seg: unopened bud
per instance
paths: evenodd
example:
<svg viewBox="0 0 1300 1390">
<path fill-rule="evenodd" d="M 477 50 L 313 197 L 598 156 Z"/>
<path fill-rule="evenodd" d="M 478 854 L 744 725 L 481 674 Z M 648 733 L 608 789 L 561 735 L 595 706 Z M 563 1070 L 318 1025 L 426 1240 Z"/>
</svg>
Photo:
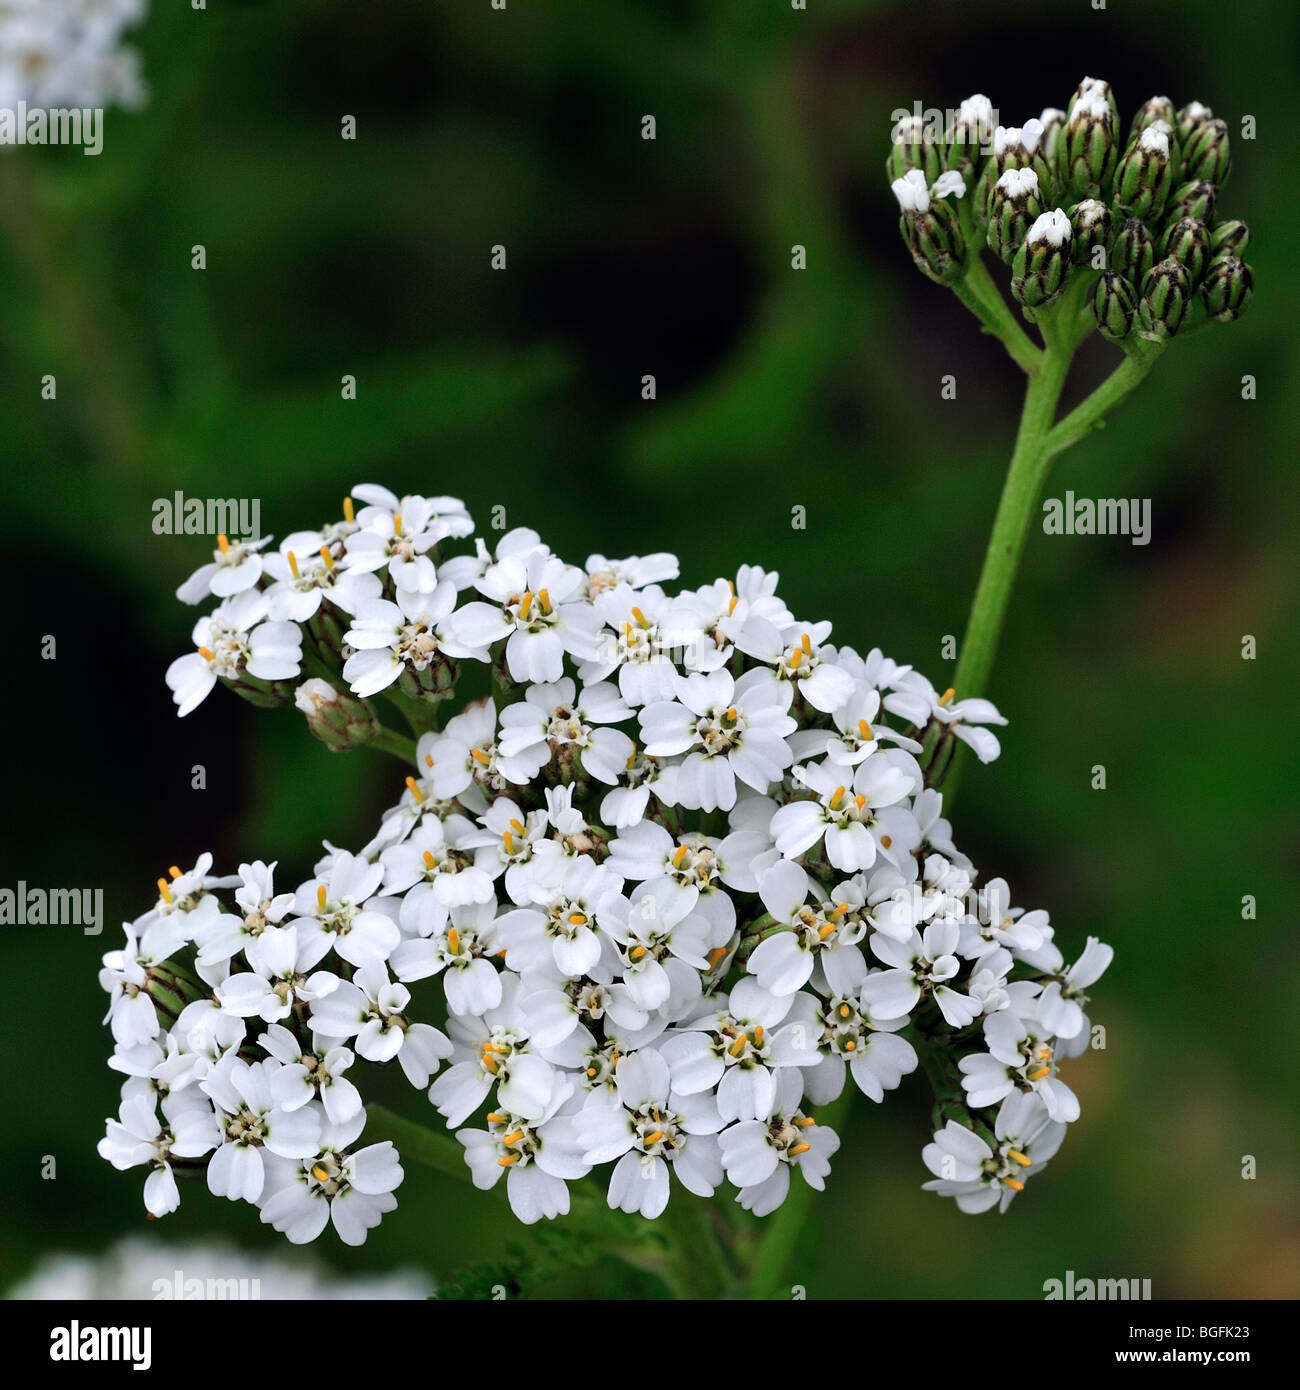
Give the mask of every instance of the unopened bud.
<svg viewBox="0 0 1300 1390">
<path fill-rule="evenodd" d="M 297 687 L 294 697 L 296 706 L 305 715 L 310 731 L 333 751 L 348 751 L 369 744 L 379 731 L 379 723 L 366 702 L 339 690 L 322 678 L 310 678 Z"/>
<path fill-rule="evenodd" d="M 1173 132 L 1167 123 L 1155 121 L 1135 137 L 1116 169 L 1114 185 L 1114 202 L 1117 209 L 1126 216 L 1149 220 L 1159 218 L 1171 192 L 1174 170 Z"/>
<path fill-rule="evenodd" d="M 1194 288 L 1199 282 L 1210 258 L 1210 241 L 1208 229 L 1203 221 L 1185 216 L 1169 227 L 1164 236 L 1161 246 L 1162 257 L 1172 258 L 1180 262 L 1187 271 L 1190 285 Z"/>
<path fill-rule="evenodd" d="M 1188 180 L 1175 188 L 1165 209 L 1166 222 L 1171 223 L 1182 217 L 1193 217 L 1208 224 L 1212 222 L 1217 194 L 1216 185 L 1206 180 Z"/>
<path fill-rule="evenodd" d="M 1192 101 L 1179 110 L 1173 124 L 1176 137 L 1180 148 L 1185 145 L 1189 137 L 1201 126 L 1213 118 L 1212 110 L 1198 101 Z"/>
<path fill-rule="evenodd" d="M 948 130 L 944 162 L 945 168 L 961 173 L 969 181 L 982 158 L 985 147 L 991 144 L 996 126 L 992 104 L 984 94 L 975 94 L 961 102 L 960 107 Z"/>
<path fill-rule="evenodd" d="M 986 239 L 989 249 L 1007 264 L 1012 262 L 1029 229 L 1043 213 L 1038 176 L 1031 167 L 1009 169 L 1000 176 L 992 190 Z"/>
<path fill-rule="evenodd" d="M 1044 127 L 1039 119 L 1031 119 L 1022 127 L 997 127 L 993 139 L 994 163 L 993 176 L 995 180 L 1012 169 L 1032 169 L 1037 177 L 1040 196 L 1046 201 L 1054 196 L 1055 178 L 1042 146 Z"/>
<path fill-rule="evenodd" d="M 1061 209 L 1055 209 L 1041 215 L 1029 230 L 1013 261 L 1011 287 L 1012 296 L 1026 308 L 1039 309 L 1052 302 L 1063 291 L 1071 266 L 1071 221 Z"/>
<path fill-rule="evenodd" d="M 900 206 L 900 231 L 919 270 L 938 283 L 952 284 L 963 277 L 967 263 L 967 248 L 957 215 L 945 200 L 950 195 L 963 196 L 965 189 L 961 176 L 954 171 L 945 172 L 928 188 L 920 171 L 913 169 L 890 185 Z"/>
<path fill-rule="evenodd" d="M 1074 265 L 1089 264 L 1096 247 L 1108 248 L 1113 232 L 1113 220 L 1109 208 L 1097 199 L 1088 199 L 1074 205 L 1070 210 L 1071 240 L 1071 254 Z"/>
<path fill-rule="evenodd" d="M 1161 341 L 1175 335 L 1184 320 L 1190 300 L 1191 288 L 1186 269 L 1177 261 L 1167 257 L 1155 265 L 1143 280 L 1142 295 L 1138 315 L 1142 336 L 1154 341 Z"/>
<path fill-rule="evenodd" d="M 1227 179 L 1231 165 L 1230 142 L 1226 123 L 1220 119 L 1211 119 L 1196 126 L 1182 143 L 1183 172 L 1184 178 L 1210 181 L 1220 188 Z"/>
<path fill-rule="evenodd" d="M 1066 112 L 1059 108 L 1050 107 L 1044 109 L 1038 118 L 1042 129 L 1038 148 L 1054 178 L 1058 180 L 1060 175 L 1059 162 L 1060 146 L 1066 121 Z"/>
<path fill-rule="evenodd" d="M 1077 200 L 1106 197 L 1117 161 L 1119 144 L 1118 127 L 1113 98 L 1104 82 L 1085 79 L 1070 104 L 1064 128 L 1058 138 L 1057 151 L 1058 170 L 1067 197 Z"/>
<path fill-rule="evenodd" d="M 1212 256 L 1216 258 L 1222 254 L 1230 254 L 1239 257 L 1243 254 L 1249 244 L 1249 228 L 1245 222 L 1233 219 L 1216 223 L 1212 225 L 1210 243 Z"/>
<path fill-rule="evenodd" d="M 1144 102 L 1135 115 L 1130 130 L 1130 137 L 1135 136 L 1148 126 L 1156 121 L 1162 121 L 1173 128 L 1176 121 L 1175 109 L 1171 100 L 1166 96 L 1155 96 Z"/>
<path fill-rule="evenodd" d="M 1093 295 L 1093 310 L 1099 333 L 1109 341 L 1118 343 L 1124 340 L 1132 330 L 1137 308 L 1137 297 L 1132 285 L 1123 274 L 1113 271 L 1106 271 L 1098 280 Z"/>
<path fill-rule="evenodd" d="M 1200 287 L 1202 301 L 1210 318 L 1219 322 L 1227 322 L 1238 318 L 1245 312 L 1253 293 L 1253 274 L 1248 264 L 1230 254 L 1213 260 Z"/>
<path fill-rule="evenodd" d="M 904 117 L 895 125 L 891 134 L 891 147 L 886 166 L 887 176 L 892 180 L 901 178 L 911 169 L 918 169 L 924 177 L 927 187 L 937 178 L 942 169 L 942 152 L 923 119 L 913 114 Z"/>
<path fill-rule="evenodd" d="M 1140 285 L 1155 262 L 1155 247 L 1152 235 L 1143 222 L 1136 218 L 1130 218 L 1124 222 L 1115 236 L 1111 249 L 1111 268 L 1125 274 L 1136 285 Z"/>
</svg>

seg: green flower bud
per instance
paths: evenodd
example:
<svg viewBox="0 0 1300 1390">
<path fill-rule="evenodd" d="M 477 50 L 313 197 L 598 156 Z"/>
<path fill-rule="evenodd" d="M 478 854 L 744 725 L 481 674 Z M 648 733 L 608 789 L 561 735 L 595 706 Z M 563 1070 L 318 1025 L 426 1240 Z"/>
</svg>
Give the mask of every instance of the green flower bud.
<svg viewBox="0 0 1300 1390">
<path fill-rule="evenodd" d="M 1114 205 L 1124 216 L 1152 220 L 1159 219 L 1171 191 L 1174 173 L 1173 133 L 1167 123 L 1155 121 L 1135 137 L 1117 166 L 1114 183 Z"/>
<path fill-rule="evenodd" d="M 1249 228 L 1245 222 L 1238 220 L 1228 220 L 1213 224 L 1210 237 L 1211 255 L 1216 258 L 1225 252 L 1239 257 L 1243 254 L 1249 243 Z"/>
<path fill-rule="evenodd" d="M 945 199 L 948 194 L 964 195 L 965 187 L 960 175 L 953 170 L 943 174 L 928 188 L 920 170 L 912 170 L 891 185 L 900 206 L 900 231 L 919 270 L 938 283 L 953 284 L 964 276 L 968 260 L 968 248 L 956 213 Z"/>
<path fill-rule="evenodd" d="M 1248 264 L 1230 254 L 1212 262 L 1200 287 L 1202 301 L 1210 318 L 1219 322 L 1228 322 L 1241 316 L 1245 311 L 1253 294 L 1253 273 Z"/>
<path fill-rule="evenodd" d="M 976 94 L 961 102 L 959 110 L 948 128 L 944 162 L 944 167 L 962 174 L 968 181 L 984 157 L 984 150 L 991 144 L 996 126 L 992 105 L 987 97 L 981 94 Z"/>
<path fill-rule="evenodd" d="M 984 239 L 987 229 L 992 191 L 996 176 L 996 168 L 992 158 L 985 160 L 974 186 L 970 210 L 974 231 L 977 238 Z"/>
<path fill-rule="evenodd" d="M 1130 129 L 1130 138 L 1136 136 L 1149 125 L 1157 121 L 1162 121 L 1173 128 L 1176 120 L 1175 108 L 1168 96 L 1155 96 L 1143 103 L 1136 113 Z"/>
<path fill-rule="evenodd" d="M 407 664 L 399 676 L 397 686 L 401 692 L 413 698 L 437 700 L 446 698 L 452 693 L 458 670 L 456 662 L 440 650 L 422 670 L 416 671 Z"/>
<path fill-rule="evenodd" d="M 1212 119 L 1201 123 L 1191 130 L 1182 145 L 1183 169 L 1185 178 L 1205 180 L 1221 187 L 1226 180 L 1231 168 L 1230 143 L 1226 123 L 1219 119 Z"/>
<path fill-rule="evenodd" d="M 942 170 L 942 150 L 920 117 L 908 114 L 895 125 L 891 134 L 891 146 L 886 165 L 887 176 L 892 180 L 903 177 L 909 169 L 919 169 L 924 176 L 927 187 L 934 181 Z"/>
<path fill-rule="evenodd" d="M 1044 127 L 1038 119 L 1030 119 L 1022 128 L 1010 127 L 997 127 L 993 139 L 994 165 L 993 175 L 994 181 L 1009 170 L 1031 168 L 1037 176 L 1040 196 L 1045 202 L 1054 196 L 1055 177 L 1041 148 Z"/>
<path fill-rule="evenodd" d="M 1107 196 L 1119 149 L 1118 125 L 1114 102 L 1106 83 L 1085 78 L 1070 104 L 1066 122 L 1057 142 L 1057 165 L 1065 196 L 1075 201 Z"/>
<path fill-rule="evenodd" d="M 1173 258 L 1183 265 L 1187 272 L 1190 285 L 1194 288 L 1199 282 L 1210 257 L 1210 244 L 1208 227 L 1201 220 L 1185 216 L 1169 227 L 1165 233 L 1161 245 L 1161 255 L 1165 258 Z"/>
<path fill-rule="evenodd" d="M 1171 224 L 1183 217 L 1192 217 L 1207 223 L 1212 221 L 1218 188 L 1207 180 L 1189 180 L 1175 188 L 1165 209 L 1166 223 Z"/>
<path fill-rule="evenodd" d="M 1197 101 L 1193 101 L 1180 109 L 1173 124 L 1176 138 L 1181 149 L 1193 132 L 1214 117 L 1211 109 Z"/>
<path fill-rule="evenodd" d="M 1143 222 L 1136 218 L 1129 218 L 1122 225 L 1116 234 L 1111 247 L 1110 263 L 1114 270 L 1124 273 L 1136 285 L 1141 283 L 1155 262 L 1155 249 L 1153 237 Z"/>
<path fill-rule="evenodd" d="M 1143 337 L 1157 342 L 1175 335 L 1184 320 L 1190 299 L 1191 287 L 1186 269 L 1176 260 L 1169 257 L 1156 264 L 1144 279 L 1138 317 Z"/>
<path fill-rule="evenodd" d="M 371 742 L 381 727 L 367 702 L 339 690 L 327 681 L 319 678 L 310 678 L 298 687 L 295 693 L 295 705 L 306 717 L 310 731 L 333 751 L 349 751 Z"/>
<path fill-rule="evenodd" d="M 1043 212 L 1037 176 L 1033 168 L 1011 168 L 1000 176 L 992 191 L 986 239 L 990 250 L 1008 264 L 1012 262 L 1030 227 Z"/>
<path fill-rule="evenodd" d="M 1039 309 L 1052 302 L 1064 289 L 1071 267 L 1071 221 L 1061 209 L 1044 213 L 1035 221 L 1015 255 L 1012 268 L 1011 292 L 1017 302 L 1031 309 Z"/>
<path fill-rule="evenodd" d="M 1124 275 L 1114 271 L 1106 271 L 1098 280 L 1093 295 L 1092 305 L 1099 332 L 1109 341 L 1118 343 L 1127 337 L 1132 330 L 1137 308 L 1137 297 L 1132 285 Z"/>
<path fill-rule="evenodd" d="M 1071 238 L 1071 257 L 1075 265 L 1090 264 L 1096 247 L 1109 248 L 1113 233 L 1113 220 L 1109 208 L 1097 199 L 1087 199 L 1074 205 L 1070 210 Z"/>
<path fill-rule="evenodd" d="M 1058 182 L 1059 187 L 1060 172 L 1059 159 L 1066 119 L 1066 112 L 1059 108 L 1045 108 L 1038 119 L 1043 129 L 1038 144 L 1038 148 L 1047 164 L 1049 171 Z"/>
</svg>

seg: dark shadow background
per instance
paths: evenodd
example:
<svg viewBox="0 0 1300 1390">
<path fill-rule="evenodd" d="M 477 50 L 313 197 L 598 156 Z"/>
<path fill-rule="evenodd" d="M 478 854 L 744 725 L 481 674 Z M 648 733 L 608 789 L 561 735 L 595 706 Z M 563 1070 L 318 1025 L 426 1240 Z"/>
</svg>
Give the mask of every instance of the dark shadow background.
<svg viewBox="0 0 1300 1390">
<path fill-rule="evenodd" d="M 810 1297 L 1037 1297 L 1052 1276 L 1150 1277 L 1157 1297 L 1294 1296 L 1300 1289 L 1295 1153 L 1296 390 L 1297 14 L 1295 7 L 1192 0 L 912 6 L 844 0 L 564 4 L 303 1 L 159 7 L 138 34 L 153 100 L 141 114 L 109 113 L 104 154 L 0 149 L 0 389 L 4 551 L 19 614 L 6 667 L 5 885 L 104 886 L 107 931 L 6 927 L 1 1009 L 8 1053 L 0 1287 L 47 1249 L 94 1250 L 144 1223 L 140 1173 L 116 1174 L 93 1151 L 117 1094 L 95 970 L 166 864 L 276 857 L 296 883 L 324 838 L 355 847 L 401 788 L 395 763 L 327 754 L 293 714 L 260 712 L 221 692 L 178 723 L 162 675 L 194 620 L 171 593 L 206 556 L 204 541 L 151 533 L 156 496 L 257 496 L 272 535 L 331 518 L 355 482 L 463 496 L 482 526 L 496 504 L 570 558 L 673 548 L 693 585 L 752 561 L 780 569 L 791 607 L 943 680 L 942 637 L 962 631 L 1019 411 L 1020 375 L 953 297 L 910 268 L 883 173 L 891 110 L 987 92 L 1010 125 L 1064 102 L 1085 72 L 1112 81 L 1125 119 L 1152 92 L 1208 102 L 1233 130 L 1235 165 L 1218 213 L 1250 221 L 1257 299 L 1244 321 L 1175 346 L 1107 428 L 1060 460 L 1049 493 L 1152 498 L 1154 542 L 1032 535 L 990 694 L 1010 718 L 999 763 L 966 774 L 958 836 L 987 874 L 1009 877 L 1024 905 L 1049 907 L 1067 953 L 1097 932 L 1118 951 L 1093 1008 L 1109 1043 L 1069 1069 L 1085 1111 L 1058 1159 L 1006 1217 L 967 1218 L 920 1189 L 929 1100 L 918 1076 L 880 1110 L 861 1099 L 796 1267 Z M 326 1236 L 313 1252 L 347 1271 L 422 1262 L 438 1275 L 501 1251 L 520 1231 L 497 1205 L 409 1164 L 399 1210 L 355 1253 Z M 158 1235 L 214 1233 L 286 1249 L 255 1212 L 192 1190 Z M 1100 380 L 1118 356 L 1097 338 L 1079 355 L 1070 400 Z M 557 1281 L 553 1292 L 607 1298 L 616 1275 L 602 1264 Z M 358 377 L 358 400 L 339 399 L 343 373 Z M 342 115 L 357 116 L 357 142 L 340 141 Z M 959 397 L 941 403 L 938 379 L 951 372 Z M 495 243 L 507 246 L 508 271 L 488 268 Z"/>
</svg>

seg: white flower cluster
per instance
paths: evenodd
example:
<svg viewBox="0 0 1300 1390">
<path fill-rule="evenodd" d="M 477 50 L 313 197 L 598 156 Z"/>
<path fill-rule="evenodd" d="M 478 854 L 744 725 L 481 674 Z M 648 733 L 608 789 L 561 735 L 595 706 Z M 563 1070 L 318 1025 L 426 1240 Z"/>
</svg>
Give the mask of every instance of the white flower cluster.
<svg viewBox="0 0 1300 1390">
<path fill-rule="evenodd" d="M 473 532 L 462 503 L 359 486 L 342 522 L 289 536 L 277 550 L 225 540 L 180 594 L 223 599 L 167 675 L 183 714 L 218 680 L 313 710 L 385 691 L 424 713 L 451 690 L 460 662 L 489 664 L 496 689 L 420 738 L 404 794 L 358 854 L 332 848 L 292 892 L 277 892 L 272 863 L 241 864 L 237 879 L 211 878 L 211 857 L 159 881 L 159 897 L 104 962 L 117 1069 L 129 1077 L 101 1152 L 119 1167 L 147 1164 L 146 1203 L 158 1215 L 177 1205 L 172 1165 L 205 1166 L 212 1192 L 252 1202 L 294 1242 L 313 1239 L 331 1218 L 343 1240 L 361 1240 L 393 1201 L 402 1172 L 390 1143 L 358 1147 L 365 1114 L 353 1067 L 396 1062 L 456 1132 L 479 1188 L 505 1180 L 511 1205 L 525 1223 L 568 1211 L 569 1183 L 610 1162 L 609 1205 L 655 1218 L 669 1201 L 670 1175 L 702 1197 L 729 1181 L 743 1206 L 762 1216 L 785 1200 L 793 1169 L 821 1189 L 840 1138 L 811 1114 L 853 1084 L 877 1103 L 928 1055 L 927 1071 L 950 1076 L 959 1111 L 923 1151 L 937 1189 L 971 1212 L 1007 1202 L 1052 1154 L 1079 1108 L 1057 1065 L 1089 1044 L 1085 993 L 1112 956 L 1097 940 L 1067 969 L 1045 912 L 1016 910 L 1001 879 L 983 885 L 953 840 L 933 778 L 961 739 L 985 762 L 999 753 L 993 705 L 938 692 L 913 669 L 830 643 L 830 624 L 796 621 L 761 568 L 671 595 L 661 585 L 679 572 L 669 554 L 568 565 L 525 529 L 445 558 L 442 542 Z M 446 1029 L 418 1020 L 409 986 L 440 980 L 431 1013 Z M 290 687 L 304 664 L 327 674 Z"/>
<path fill-rule="evenodd" d="M 145 16 L 147 0 L 0 0 L 0 108 L 14 110 L 21 101 L 33 108 L 135 106 L 144 99 L 136 51 L 123 42 L 125 32 Z"/>
</svg>

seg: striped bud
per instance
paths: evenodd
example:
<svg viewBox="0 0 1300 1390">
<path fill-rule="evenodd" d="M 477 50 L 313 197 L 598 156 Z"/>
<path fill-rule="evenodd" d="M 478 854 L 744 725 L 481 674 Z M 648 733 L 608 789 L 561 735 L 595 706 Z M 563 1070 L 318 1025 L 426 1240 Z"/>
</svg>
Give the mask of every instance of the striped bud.
<svg viewBox="0 0 1300 1390">
<path fill-rule="evenodd" d="M 899 120 L 891 133 L 891 146 L 886 165 L 886 172 L 891 181 L 903 177 L 911 168 L 920 170 L 928 187 L 937 178 L 942 168 L 942 152 L 923 120 L 915 115 L 908 115 Z"/>
<path fill-rule="evenodd" d="M 1088 199 L 1074 205 L 1070 210 L 1071 238 L 1071 257 L 1075 265 L 1090 264 L 1096 247 L 1109 248 L 1113 233 L 1113 219 L 1109 208 L 1103 203 L 1095 199 Z"/>
<path fill-rule="evenodd" d="M 1136 113 L 1130 129 L 1130 138 L 1138 134 L 1149 125 L 1157 121 L 1162 121 L 1173 128 L 1176 120 L 1175 108 L 1168 96 L 1155 96 L 1143 103 Z"/>
<path fill-rule="evenodd" d="M 1206 180 L 1190 180 L 1180 184 L 1173 192 L 1165 209 L 1166 223 L 1172 223 L 1182 217 L 1193 217 L 1209 224 L 1213 219 L 1217 190 L 1216 185 Z"/>
<path fill-rule="evenodd" d="M 1031 309 L 1039 309 L 1052 302 L 1063 290 L 1071 268 L 1071 221 L 1061 209 L 1055 209 L 1041 215 L 1029 230 L 1013 261 L 1011 291 L 1017 302 Z"/>
<path fill-rule="evenodd" d="M 1000 176 L 992 191 L 986 239 L 989 249 L 1005 263 L 1012 262 L 1030 227 L 1043 213 L 1038 177 L 1031 167 L 1009 169 Z"/>
<path fill-rule="evenodd" d="M 1177 260 L 1166 258 L 1155 265 L 1144 279 L 1138 313 L 1138 320 L 1143 337 L 1156 341 L 1162 341 L 1175 335 L 1184 320 L 1190 300 L 1191 288 L 1186 269 Z"/>
<path fill-rule="evenodd" d="M 1110 263 L 1114 270 L 1124 273 L 1136 285 L 1141 283 L 1155 262 L 1155 249 L 1153 237 L 1143 222 L 1136 218 L 1129 218 L 1122 225 L 1116 234 L 1111 247 Z"/>
<path fill-rule="evenodd" d="M 1065 195 L 1075 201 L 1107 196 L 1119 149 L 1118 123 L 1114 100 L 1106 83 L 1085 78 L 1069 105 L 1066 121 L 1057 143 L 1057 159 L 1059 174 Z"/>
<path fill-rule="evenodd" d="M 900 231 L 919 270 L 938 283 L 951 284 L 962 278 L 967 265 L 968 249 L 957 215 L 945 200 L 947 193 L 964 194 L 965 188 L 960 175 L 954 172 L 943 173 L 929 189 L 920 170 L 912 169 L 890 185 L 900 205 Z"/>
<path fill-rule="evenodd" d="M 1210 181 L 1220 188 L 1227 179 L 1231 165 L 1230 141 L 1226 124 L 1222 119 L 1211 119 L 1196 126 L 1182 143 L 1183 171 L 1185 178 Z"/>
<path fill-rule="evenodd" d="M 1117 343 L 1123 341 L 1132 330 L 1137 308 L 1137 297 L 1133 287 L 1126 277 L 1116 271 L 1106 271 L 1098 280 L 1093 295 L 1092 305 L 1099 332 L 1109 341 Z"/>
<path fill-rule="evenodd" d="M 1054 175 L 1042 149 L 1043 125 L 1038 119 L 1031 119 L 1022 127 L 997 127 L 993 139 L 994 166 L 993 175 L 994 180 L 1011 169 L 1032 168 L 1038 180 L 1040 197 L 1046 202 L 1053 196 Z"/>
<path fill-rule="evenodd" d="M 1201 126 L 1213 118 L 1213 110 L 1197 101 L 1192 101 L 1179 110 L 1173 125 L 1176 138 L 1180 148 L 1185 145 L 1189 137 Z"/>
<path fill-rule="evenodd" d="M 1210 318 L 1219 322 L 1228 322 L 1241 316 L 1245 311 L 1253 294 L 1253 274 L 1248 264 L 1230 254 L 1212 262 L 1200 287 L 1201 299 Z"/>
<path fill-rule="evenodd" d="M 1212 257 L 1216 258 L 1222 254 L 1230 254 L 1239 257 L 1243 254 L 1249 244 L 1249 228 L 1245 222 L 1238 220 L 1226 220 L 1212 225 L 1210 243 Z"/>
<path fill-rule="evenodd" d="M 959 172 L 969 181 L 983 159 L 985 149 L 991 145 L 996 125 L 992 104 L 984 94 L 975 94 L 961 102 L 960 107 L 946 133 L 944 168 Z"/>
<path fill-rule="evenodd" d="M 1156 121 L 1144 129 L 1133 141 L 1116 168 L 1114 187 L 1114 205 L 1124 216 L 1150 220 L 1159 218 L 1171 192 L 1174 172 L 1173 132 L 1165 122 Z"/>
<path fill-rule="evenodd" d="M 1190 285 L 1194 288 L 1199 283 L 1210 258 L 1210 243 L 1209 232 L 1204 222 L 1194 218 L 1184 217 L 1169 227 L 1165 233 L 1160 247 L 1162 257 L 1175 259 L 1186 268 Z"/>
</svg>

